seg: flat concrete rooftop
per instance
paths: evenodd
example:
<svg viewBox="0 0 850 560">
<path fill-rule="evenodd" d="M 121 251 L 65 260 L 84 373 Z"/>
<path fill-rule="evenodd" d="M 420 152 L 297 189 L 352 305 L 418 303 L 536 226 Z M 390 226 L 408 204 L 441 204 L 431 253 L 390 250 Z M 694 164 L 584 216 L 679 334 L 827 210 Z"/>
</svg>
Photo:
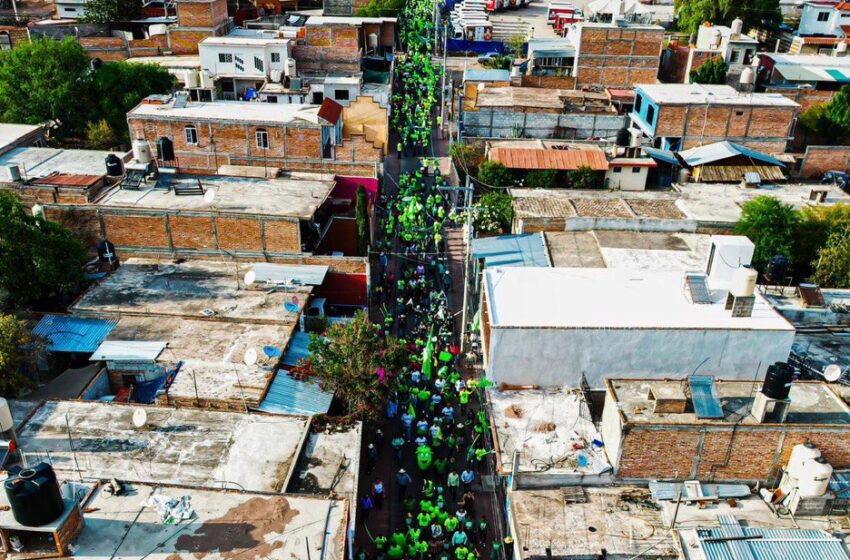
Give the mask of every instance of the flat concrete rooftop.
<svg viewBox="0 0 850 560">
<path fill-rule="evenodd" d="M 581 486 L 555 489 L 514 491 L 510 493 L 510 511 L 516 531 L 513 536 L 519 549 L 523 550 L 523 558 L 537 560 L 547 559 L 546 548 L 551 549 L 552 558 L 599 558 L 605 549 L 609 558 L 630 558 L 634 557 L 662 559 L 679 558 L 672 534 L 663 524 L 659 509 L 646 488 L 630 487 L 616 487 L 610 488 Z"/>
<path fill-rule="evenodd" d="M 517 218 L 569 218 L 573 217 L 631 219 L 688 220 L 676 203 L 680 195 L 671 191 L 651 191 L 623 193 L 606 191 L 579 191 L 572 189 L 511 189 L 510 194 L 514 197 L 513 206 Z"/>
<path fill-rule="evenodd" d="M 602 474 L 611 468 L 603 449 L 592 446 L 593 440 L 603 440 L 590 418 L 589 408 L 580 392 L 563 389 L 506 391 L 489 390 L 488 395 L 491 405 L 492 422 L 497 435 L 499 455 L 497 461 L 502 474 L 511 474 L 514 452 L 520 452 L 520 472 L 545 472 L 549 474 L 569 473 L 595 475 Z M 588 462 L 583 466 L 579 465 L 579 456 Z"/>
<path fill-rule="evenodd" d="M 266 560 L 289 560 L 297 558 L 324 558 L 328 560 L 343 560 L 345 547 L 346 501 L 311 497 L 192 489 L 176 487 L 132 484 L 125 495 L 111 496 L 98 487 L 85 505 L 95 510 L 84 515 L 85 525 L 74 546 L 74 557 L 134 560 Z M 148 505 L 149 499 L 178 499 L 188 496 L 194 513 L 192 518 L 173 525 L 165 523 L 155 507 Z"/>
<path fill-rule="evenodd" d="M 30 179 L 48 176 L 53 173 L 92 175 L 102 175 L 106 173 L 105 158 L 112 152 L 95 150 L 82 150 L 33 147 L 19 147 L 0 155 L 0 167 L 5 167 L 9 165 L 19 165 L 23 179 Z"/>
<path fill-rule="evenodd" d="M 75 313 L 84 315 L 125 314 L 215 319 L 221 321 L 243 321 L 251 323 L 275 323 L 290 324 L 295 322 L 311 291 L 310 287 L 300 287 L 293 291 L 264 291 L 257 289 L 246 289 L 243 278 L 252 265 L 248 263 L 228 263 L 209 261 L 187 261 L 177 264 L 173 262 L 136 258 L 128 260 L 114 273 L 90 288 L 70 309 Z M 298 312 L 290 312 L 283 306 L 297 298 Z"/>
<path fill-rule="evenodd" d="M 607 380 L 607 387 L 626 423 L 677 425 L 696 425 L 709 423 L 756 424 L 755 418 L 750 415 L 754 395 L 761 390 L 762 381 L 740 381 L 719 379 L 714 382 L 724 414 L 722 419 L 698 419 L 690 405 L 685 413 L 653 413 L 653 401 L 648 398 L 651 390 L 655 395 L 672 394 L 683 396 L 687 386 L 687 378 L 653 380 L 616 378 Z M 790 395 L 791 405 L 785 424 L 850 425 L 850 409 L 828 385 L 820 382 L 802 381 L 793 383 Z"/>
<path fill-rule="evenodd" d="M 199 180 L 205 191 L 215 193 L 213 201 L 208 203 L 204 196 L 177 196 L 174 190 L 156 189 L 151 185 L 137 191 L 115 187 L 97 204 L 106 208 L 116 208 L 246 214 L 289 217 L 309 220 L 327 198 L 334 186 L 334 181 L 302 178 L 278 178 L 268 179 L 244 177 L 178 175 L 173 182 L 195 185 Z"/>
<path fill-rule="evenodd" d="M 288 490 L 301 494 L 337 495 L 347 498 L 352 504 L 356 503 L 360 461 L 359 461 L 363 427 L 361 422 L 357 422 L 350 428 L 337 431 L 330 430 L 311 433 L 305 443 L 302 461 L 298 466 L 298 471 L 293 477 L 293 482 Z"/>
<path fill-rule="evenodd" d="M 109 479 L 113 478 L 142 482 L 219 488 L 225 483 L 230 488 L 264 492 L 278 492 L 283 488 L 307 425 L 307 418 L 280 415 L 242 414 L 201 410 L 162 408 L 80 401 L 46 401 L 18 432 L 19 444 L 31 464 L 41 460 L 49 460 L 61 479 Z M 147 423 L 141 430 L 133 425 L 133 413 L 140 409 L 147 410 Z"/>
</svg>

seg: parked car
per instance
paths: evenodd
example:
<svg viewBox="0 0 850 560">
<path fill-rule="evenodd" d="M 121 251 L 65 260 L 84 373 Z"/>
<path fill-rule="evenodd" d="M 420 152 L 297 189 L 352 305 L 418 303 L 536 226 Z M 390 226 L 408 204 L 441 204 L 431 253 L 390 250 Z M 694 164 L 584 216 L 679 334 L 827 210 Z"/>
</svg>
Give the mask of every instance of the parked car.
<svg viewBox="0 0 850 560">
<path fill-rule="evenodd" d="M 834 184 L 846 192 L 850 193 L 850 176 L 846 173 L 836 170 L 832 170 L 825 173 L 821 181 L 822 184 Z"/>
<path fill-rule="evenodd" d="M 500 53 L 496 52 L 488 52 L 478 57 L 478 61 L 479 63 L 483 63 L 500 57 L 501 55 Z"/>
</svg>

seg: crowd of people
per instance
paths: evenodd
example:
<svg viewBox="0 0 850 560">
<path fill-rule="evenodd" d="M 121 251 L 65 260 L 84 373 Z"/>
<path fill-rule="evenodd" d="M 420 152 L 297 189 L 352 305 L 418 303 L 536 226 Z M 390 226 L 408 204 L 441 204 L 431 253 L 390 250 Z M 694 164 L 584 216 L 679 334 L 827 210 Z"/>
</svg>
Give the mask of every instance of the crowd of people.
<svg viewBox="0 0 850 560">
<path fill-rule="evenodd" d="M 426 159 L 418 170 L 400 175 L 397 194 L 383 198 L 383 239 L 379 241 L 381 278 L 376 287 L 376 296 L 383 313 L 383 324 L 378 327 L 385 336 L 397 336 L 410 352 L 409 364 L 395 377 L 396 384 L 387 402 L 385 426 L 390 426 L 391 434 L 378 429 L 367 448 L 366 466 L 372 490 L 361 495 L 357 510 L 370 544 L 356 548 L 355 560 L 472 560 L 504 558 L 504 544 L 494 527 L 493 510 L 475 501 L 482 475 L 486 473 L 492 448 L 487 413 L 481 405 L 487 379 L 464 375 L 451 303 L 452 277 L 446 251 L 445 230 L 455 221 L 437 165 Z M 431 65 L 432 3 L 428 0 L 409 0 L 402 15 L 400 34 L 407 53 L 396 66 L 393 126 L 401 138 L 398 150 L 406 156 L 419 156 L 429 147 L 439 70 Z M 369 525 L 377 511 L 388 507 L 387 499 L 395 500 L 397 515 L 388 523 Z M 393 481 L 371 478 L 377 464 L 393 461 Z"/>
</svg>

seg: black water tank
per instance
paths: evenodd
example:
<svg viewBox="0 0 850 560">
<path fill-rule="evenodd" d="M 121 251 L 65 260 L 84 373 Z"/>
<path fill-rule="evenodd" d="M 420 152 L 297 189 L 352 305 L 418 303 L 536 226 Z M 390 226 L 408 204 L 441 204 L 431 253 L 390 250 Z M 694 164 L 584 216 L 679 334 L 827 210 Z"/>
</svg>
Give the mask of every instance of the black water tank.
<svg viewBox="0 0 850 560">
<path fill-rule="evenodd" d="M 616 134 L 616 145 L 620 147 L 629 147 L 631 144 L 631 134 L 629 130 L 625 127 L 618 130 Z"/>
<path fill-rule="evenodd" d="M 64 503 L 56 476 L 51 466 L 46 463 L 41 463 L 33 467 L 17 471 L 8 478 L 4 484 L 6 494 L 14 519 L 19 523 L 25 526 L 35 527 L 44 525 L 58 519 L 64 511 Z"/>
<path fill-rule="evenodd" d="M 762 390 L 765 395 L 773 399 L 782 400 L 787 399 L 790 392 L 791 384 L 793 380 L 794 368 L 789 364 L 782 362 L 778 362 L 768 367 Z"/>
<path fill-rule="evenodd" d="M 784 280 L 789 266 L 789 259 L 783 255 L 776 255 L 771 257 L 767 266 L 766 277 L 770 280 L 776 282 L 780 282 Z"/>
<path fill-rule="evenodd" d="M 160 161 L 171 161 L 175 160 L 173 142 L 170 138 L 163 136 L 158 139 L 156 144 L 157 148 L 157 156 Z"/>
<path fill-rule="evenodd" d="M 123 162 L 117 155 L 113 154 L 109 154 L 105 159 L 107 175 L 111 177 L 119 177 L 123 175 Z"/>
<path fill-rule="evenodd" d="M 96 248 L 98 255 L 99 261 L 104 262 L 113 263 L 116 259 L 115 247 L 113 243 L 106 239 L 104 239 L 98 243 Z"/>
</svg>

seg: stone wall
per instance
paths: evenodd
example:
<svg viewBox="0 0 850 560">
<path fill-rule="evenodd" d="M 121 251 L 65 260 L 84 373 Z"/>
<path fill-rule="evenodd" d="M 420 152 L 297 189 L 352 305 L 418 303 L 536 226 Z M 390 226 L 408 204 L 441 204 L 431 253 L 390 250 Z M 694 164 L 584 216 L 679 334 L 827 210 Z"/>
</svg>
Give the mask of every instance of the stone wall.
<svg viewBox="0 0 850 560">
<path fill-rule="evenodd" d="M 464 127 L 464 135 L 470 137 L 501 138 L 514 138 L 518 135 L 523 138 L 560 139 L 576 139 L 581 140 L 593 137 L 613 137 L 619 129 L 624 126 L 625 117 L 614 113 L 578 113 L 562 114 L 540 113 L 517 113 L 506 111 L 481 110 L 465 112 L 463 116 Z"/>
</svg>

